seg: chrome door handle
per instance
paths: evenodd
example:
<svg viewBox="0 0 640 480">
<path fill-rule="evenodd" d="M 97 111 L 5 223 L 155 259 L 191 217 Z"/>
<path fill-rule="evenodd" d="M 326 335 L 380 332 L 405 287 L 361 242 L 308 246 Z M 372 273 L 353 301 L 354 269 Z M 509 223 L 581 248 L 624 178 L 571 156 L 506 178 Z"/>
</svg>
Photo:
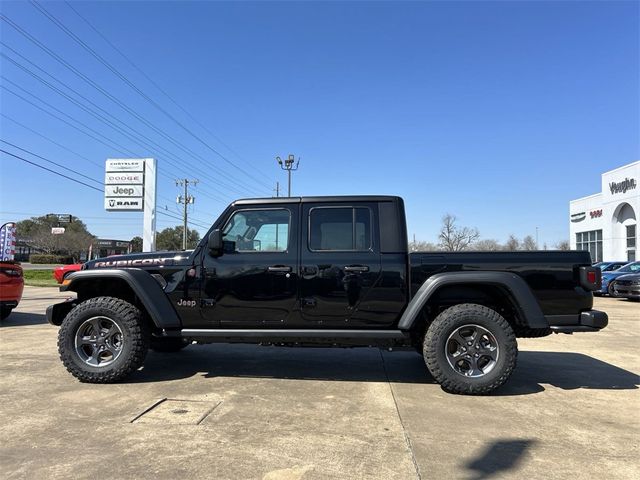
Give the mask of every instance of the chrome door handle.
<svg viewBox="0 0 640 480">
<path fill-rule="evenodd" d="M 292 267 L 288 266 L 269 266 L 267 270 L 269 271 L 267 272 L 280 273 L 289 273 L 292 271 Z"/>
<path fill-rule="evenodd" d="M 369 266 L 355 265 L 349 265 L 344 267 L 344 271 L 347 272 L 368 272 L 369 270 Z"/>
</svg>

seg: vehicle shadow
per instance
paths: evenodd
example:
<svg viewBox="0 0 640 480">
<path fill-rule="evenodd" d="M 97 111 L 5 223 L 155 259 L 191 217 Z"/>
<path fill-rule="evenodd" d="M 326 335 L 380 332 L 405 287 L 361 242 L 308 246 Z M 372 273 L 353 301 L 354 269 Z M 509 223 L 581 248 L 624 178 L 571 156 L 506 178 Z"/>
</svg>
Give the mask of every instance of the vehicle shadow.
<svg viewBox="0 0 640 480">
<path fill-rule="evenodd" d="M 30 325 L 47 324 L 46 316 L 43 314 L 27 313 L 14 311 L 4 320 L 0 321 L 0 328 L 11 327 L 18 327 Z"/>
<path fill-rule="evenodd" d="M 535 440 L 527 439 L 513 439 L 509 440 L 501 440 L 493 442 L 485 449 L 479 457 L 468 462 L 464 467 L 473 473 L 472 480 L 483 480 L 495 475 L 504 475 L 507 471 L 512 470 L 518 466 L 526 452 L 535 442 Z"/>
<path fill-rule="evenodd" d="M 144 367 L 126 380 L 133 383 L 163 381 L 185 378 L 200 374 L 206 378 L 227 377 L 268 378 L 310 380 L 384 382 L 423 384 L 436 383 L 426 369 L 422 357 L 411 351 L 388 352 L 373 348 L 338 349 L 318 348 L 263 347 L 255 345 L 220 345 L 191 346 L 178 353 L 149 353 Z M 524 351 L 519 353 L 518 366 L 508 383 L 496 391 L 493 395 L 506 396 L 533 394 L 546 390 L 543 385 L 548 384 L 566 390 L 583 389 L 637 389 L 640 383 L 640 377 L 631 372 L 587 355 L 568 352 L 544 352 Z"/>
</svg>

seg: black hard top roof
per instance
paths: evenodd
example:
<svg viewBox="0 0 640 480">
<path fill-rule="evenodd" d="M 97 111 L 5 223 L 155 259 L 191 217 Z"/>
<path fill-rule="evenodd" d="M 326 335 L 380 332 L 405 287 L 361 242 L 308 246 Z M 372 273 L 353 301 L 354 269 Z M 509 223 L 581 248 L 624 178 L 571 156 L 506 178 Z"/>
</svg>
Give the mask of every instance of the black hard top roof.
<svg viewBox="0 0 640 480">
<path fill-rule="evenodd" d="M 374 202 L 397 201 L 402 199 L 398 196 L 378 195 L 353 195 L 351 196 L 315 196 L 293 197 L 249 198 L 236 200 L 231 204 L 235 206 L 242 205 L 269 204 L 298 203 L 312 203 L 316 202 L 320 203 L 343 202 Z"/>
</svg>

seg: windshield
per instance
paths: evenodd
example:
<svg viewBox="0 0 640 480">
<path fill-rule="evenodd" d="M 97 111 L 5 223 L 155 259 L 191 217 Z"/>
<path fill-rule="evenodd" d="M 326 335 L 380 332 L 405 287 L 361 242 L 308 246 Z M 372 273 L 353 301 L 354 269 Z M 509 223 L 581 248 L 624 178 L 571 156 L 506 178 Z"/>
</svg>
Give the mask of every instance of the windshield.
<svg viewBox="0 0 640 480">
<path fill-rule="evenodd" d="M 633 262 L 635 263 L 630 263 L 624 266 L 617 270 L 615 271 L 618 272 L 632 273 L 636 273 L 640 272 L 640 262 Z"/>
</svg>

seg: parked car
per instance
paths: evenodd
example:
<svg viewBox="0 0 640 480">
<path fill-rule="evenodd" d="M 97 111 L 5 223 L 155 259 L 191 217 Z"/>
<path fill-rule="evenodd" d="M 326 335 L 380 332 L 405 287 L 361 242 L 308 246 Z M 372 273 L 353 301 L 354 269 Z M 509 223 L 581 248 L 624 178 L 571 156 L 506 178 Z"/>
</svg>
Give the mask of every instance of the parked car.
<svg viewBox="0 0 640 480">
<path fill-rule="evenodd" d="M 0 262 L 0 320 L 6 319 L 10 314 L 13 309 L 17 307 L 21 299 L 23 293 L 24 285 L 23 271 L 21 266 L 15 262 Z"/>
<path fill-rule="evenodd" d="M 592 266 L 600 268 L 601 272 L 606 272 L 616 270 L 621 267 L 627 264 L 629 262 L 627 261 L 612 261 L 608 262 L 598 262 Z"/>
<path fill-rule="evenodd" d="M 193 252 L 150 252 L 88 261 L 81 272 L 74 273 L 60 290 L 78 293 L 76 298 L 47 307 L 47 320 L 60 327 L 57 348 L 67 370 L 82 382 L 109 383 L 122 379 L 142 366 L 148 349 L 160 352 L 177 351 L 193 343 L 254 343 L 263 345 L 296 346 L 413 348 L 423 355 L 427 369 L 446 391 L 464 394 L 487 394 L 506 382 L 516 365 L 518 337 L 543 337 L 556 333 L 597 332 L 607 326 L 608 314 L 593 309 L 592 292 L 600 288 L 601 271 L 591 266 L 590 252 L 408 252 L 404 203 L 399 196 L 340 196 L 238 200 L 225 210 Z"/>
<path fill-rule="evenodd" d="M 602 288 L 596 293 L 603 294 L 608 294 L 611 296 L 615 296 L 614 285 L 615 280 L 619 277 L 626 274 L 635 273 L 640 273 L 640 260 L 635 262 L 630 262 L 616 270 L 603 273 L 602 276 Z"/>
<path fill-rule="evenodd" d="M 616 296 L 634 300 L 640 300 L 640 272 L 635 274 L 628 274 L 620 276 L 614 280 L 614 291 Z"/>
<path fill-rule="evenodd" d="M 83 264 L 73 264 L 65 265 L 57 267 L 53 270 L 53 275 L 58 284 L 62 284 L 67 277 L 69 275 L 74 272 L 81 270 Z"/>
</svg>

